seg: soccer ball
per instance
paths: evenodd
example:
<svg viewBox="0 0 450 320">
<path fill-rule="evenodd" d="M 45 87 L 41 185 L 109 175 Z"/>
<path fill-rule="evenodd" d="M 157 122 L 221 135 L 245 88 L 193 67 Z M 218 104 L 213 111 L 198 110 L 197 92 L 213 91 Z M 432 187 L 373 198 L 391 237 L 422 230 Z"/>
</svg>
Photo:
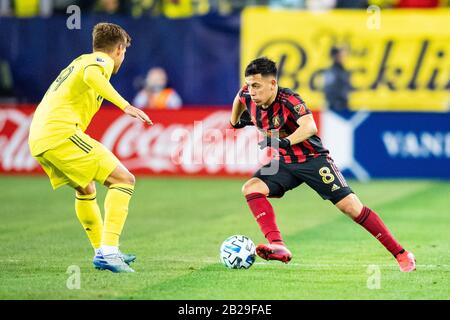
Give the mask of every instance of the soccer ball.
<svg viewBox="0 0 450 320">
<path fill-rule="evenodd" d="M 239 269 L 243 268 L 248 269 L 253 265 L 256 256 L 255 251 L 255 246 L 251 239 L 245 236 L 241 235 L 233 235 L 225 240 L 222 244 L 220 250 L 220 258 L 223 264 L 228 268 L 235 269 Z"/>
</svg>

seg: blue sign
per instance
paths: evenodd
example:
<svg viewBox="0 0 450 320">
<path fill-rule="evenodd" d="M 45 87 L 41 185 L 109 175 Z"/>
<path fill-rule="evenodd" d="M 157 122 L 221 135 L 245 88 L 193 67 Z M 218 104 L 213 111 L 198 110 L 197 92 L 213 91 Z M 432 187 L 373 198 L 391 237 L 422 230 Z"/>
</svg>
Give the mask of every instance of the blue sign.
<svg viewBox="0 0 450 320">
<path fill-rule="evenodd" d="M 81 29 L 68 29 L 66 25 L 67 16 L 56 16 L 49 18 L 20 19 L 0 17 L 0 60 L 9 64 L 13 77 L 14 95 L 19 98 L 19 102 L 39 102 L 49 86 L 58 75 L 73 59 L 82 54 L 92 52 L 92 28 L 96 23 L 107 21 L 121 25 L 132 37 L 131 47 L 127 51 L 125 60 L 118 74 L 111 77 L 111 82 L 127 100 L 132 101 L 140 88 L 139 79 L 143 80 L 151 67 L 162 67 L 167 71 L 170 84 L 180 95 L 185 105 L 230 105 L 240 87 L 239 60 L 240 15 L 237 14 L 225 17 L 216 15 L 172 20 L 160 17 L 135 19 L 121 16 L 81 15 Z"/>
<path fill-rule="evenodd" d="M 353 137 L 354 141 L 353 156 L 356 161 L 370 177 L 386 178 L 391 177 L 424 178 L 450 178 L 450 113 L 372 113 L 354 129 Z"/>
</svg>

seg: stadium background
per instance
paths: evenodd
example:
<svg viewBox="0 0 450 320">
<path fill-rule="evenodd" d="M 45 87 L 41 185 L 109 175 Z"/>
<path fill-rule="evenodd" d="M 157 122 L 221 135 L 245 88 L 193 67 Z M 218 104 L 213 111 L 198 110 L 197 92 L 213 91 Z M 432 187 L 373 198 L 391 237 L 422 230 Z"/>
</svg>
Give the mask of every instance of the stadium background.
<svg viewBox="0 0 450 320">
<path fill-rule="evenodd" d="M 91 50 L 91 29 L 98 22 L 105 21 L 117 23 L 125 28 L 134 39 L 120 71 L 111 82 L 130 102 L 139 90 L 148 68 L 162 66 L 169 75 L 170 85 L 178 91 L 184 103 L 180 110 L 146 110 L 156 126 L 146 127 L 129 119 L 105 101 L 87 132 L 113 150 L 130 170 L 152 188 L 177 186 L 203 192 L 211 186 L 219 193 L 230 184 L 237 190 L 235 201 L 239 203 L 239 185 L 258 168 L 257 132 L 248 127 L 231 135 L 226 133 L 232 100 L 243 82 L 242 70 L 250 60 L 262 54 L 284 63 L 280 68 L 280 85 L 293 88 L 300 93 L 314 113 L 323 140 L 346 177 L 358 179 L 357 188 L 368 194 L 372 191 L 379 196 L 385 190 L 391 193 L 412 191 L 429 194 L 429 190 L 441 190 L 437 195 L 436 219 L 430 221 L 429 229 L 448 226 L 448 200 L 442 199 L 449 187 L 450 171 L 450 11 L 447 1 L 256 1 L 59 1 L 0 1 L 0 180 L 3 187 L 19 186 L 9 194 L 19 203 L 18 194 L 26 191 L 28 184 L 37 184 L 52 196 L 49 185 L 41 176 L 42 172 L 28 152 L 27 135 L 32 113 L 48 86 L 74 57 Z M 328 110 L 324 101 L 322 71 L 331 63 L 328 52 L 335 45 L 347 47 L 348 53 L 346 67 L 352 72 L 349 110 L 341 112 Z M 219 242 L 232 232 L 259 235 L 243 203 L 239 214 L 249 216 L 241 230 L 225 227 L 215 240 Z M 14 225 L 13 217 L 20 206 L 10 202 L 2 194 L 1 214 Z M 69 21 L 75 11 L 65 11 L 73 3 L 81 9 L 80 29 L 69 29 Z M 165 198 L 161 190 L 153 192 L 149 188 L 145 197 Z M 26 294 L 12 291 L 12 297 L 49 297 L 53 296 Z M 250 158 L 239 154 L 240 148 L 252 150 Z M 337 291 L 334 295 L 319 295 L 311 297 L 342 298 Z M 432 297 L 450 297 L 443 290 Z M 174 176 L 173 180 L 160 179 L 156 176 Z M 117 2 L 118 7 L 107 9 L 110 2 Z M 215 210 L 215 205 L 207 204 L 205 210 Z M 448 254 L 448 242 L 440 250 Z M 165 208 L 165 203 L 158 202 L 159 211 Z M 203 180 L 188 179 L 202 175 Z M 416 218 L 425 218 L 422 210 Z M 448 269 L 448 259 L 441 262 Z M 310 195 L 315 204 L 320 200 Z M 235 177 L 231 182 L 223 177 Z M 217 137 L 217 128 L 223 133 Z M 181 295 L 159 297 L 186 297 Z M 200 294 L 196 298 L 209 298 Z"/>
</svg>

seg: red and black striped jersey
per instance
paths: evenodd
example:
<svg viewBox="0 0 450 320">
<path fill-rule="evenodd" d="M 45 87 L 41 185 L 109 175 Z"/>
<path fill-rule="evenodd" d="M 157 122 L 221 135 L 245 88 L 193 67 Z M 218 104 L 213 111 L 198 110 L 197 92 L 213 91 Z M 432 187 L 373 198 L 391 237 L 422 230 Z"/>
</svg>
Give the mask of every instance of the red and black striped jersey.
<svg viewBox="0 0 450 320">
<path fill-rule="evenodd" d="M 299 126 L 297 120 L 303 116 L 311 113 L 310 109 L 305 104 L 305 103 L 298 94 L 287 88 L 279 87 L 275 101 L 269 107 L 264 109 L 251 100 L 247 85 L 244 85 L 239 93 L 240 100 L 246 107 L 255 126 L 266 136 L 270 136 L 274 130 L 278 132 L 280 138 L 286 137 L 293 133 Z M 321 155 L 326 155 L 330 152 L 323 147 L 321 140 L 317 135 L 313 135 L 308 139 L 284 149 L 279 147 L 279 157 L 287 163 L 301 163 Z"/>
</svg>

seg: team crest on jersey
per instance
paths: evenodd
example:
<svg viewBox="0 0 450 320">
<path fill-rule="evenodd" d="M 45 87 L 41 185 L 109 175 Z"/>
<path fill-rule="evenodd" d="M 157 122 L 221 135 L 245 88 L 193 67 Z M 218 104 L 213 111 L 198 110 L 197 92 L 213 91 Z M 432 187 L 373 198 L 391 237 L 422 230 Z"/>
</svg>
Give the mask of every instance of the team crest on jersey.
<svg viewBox="0 0 450 320">
<path fill-rule="evenodd" d="M 280 119 L 278 115 L 276 116 L 274 116 L 272 120 L 272 123 L 274 127 L 279 127 L 280 125 Z"/>
<path fill-rule="evenodd" d="M 304 104 L 297 104 L 299 105 L 294 106 L 294 110 L 300 115 L 304 115 L 308 112 L 306 112 L 306 108 Z"/>
</svg>

